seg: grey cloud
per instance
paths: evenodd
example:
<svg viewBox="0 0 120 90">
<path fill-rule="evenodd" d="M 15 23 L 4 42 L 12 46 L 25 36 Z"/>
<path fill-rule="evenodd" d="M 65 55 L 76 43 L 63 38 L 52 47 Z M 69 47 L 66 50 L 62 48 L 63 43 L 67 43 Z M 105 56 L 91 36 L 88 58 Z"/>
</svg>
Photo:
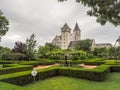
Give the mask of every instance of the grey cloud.
<svg viewBox="0 0 120 90">
<path fill-rule="evenodd" d="M 51 42 L 55 35 L 59 35 L 60 33 L 60 29 L 64 24 L 66 21 L 72 30 L 73 29 L 76 22 L 78 22 L 82 32 L 82 39 L 88 38 L 92 38 L 96 39 L 96 42 L 108 42 L 112 43 L 117 39 L 120 34 L 120 27 L 115 27 L 110 24 L 104 25 L 106 26 L 101 26 L 100 24 L 96 23 L 96 19 L 95 17 L 91 17 L 86 15 L 86 11 L 90 8 L 84 7 L 79 3 L 75 3 L 75 1 L 74 0 L 70 0 L 67 2 L 61 3 L 56 0 L 0 0 L 0 9 L 4 12 L 5 16 L 9 19 L 10 23 L 10 29 L 6 36 L 4 37 L 3 38 L 1 43 L 0 41 L 0 45 L 4 45 L 9 47 L 13 47 L 15 41 L 21 40 L 21 41 L 25 42 L 26 38 L 29 38 L 32 33 L 34 33 L 39 44 L 40 45 L 42 45 L 46 43 L 47 42 Z M 11 38 L 7 38 L 10 36 L 11 36 Z M 14 38 L 15 36 L 15 40 Z"/>
</svg>

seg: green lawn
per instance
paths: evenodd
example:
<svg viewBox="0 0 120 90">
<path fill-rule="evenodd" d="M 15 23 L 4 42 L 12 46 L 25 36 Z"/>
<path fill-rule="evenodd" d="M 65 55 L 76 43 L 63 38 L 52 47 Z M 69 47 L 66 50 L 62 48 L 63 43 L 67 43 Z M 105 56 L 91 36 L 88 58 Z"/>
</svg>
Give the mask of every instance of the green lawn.
<svg viewBox="0 0 120 90">
<path fill-rule="evenodd" d="M 54 77 L 40 81 L 24 86 L 26 90 L 120 90 L 120 73 L 110 73 L 106 81 L 101 82 L 97 82 L 81 79 L 73 78 L 60 76 L 56 77 Z"/>
<path fill-rule="evenodd" d="M 27 90 L 22 87 L 14 85 L 8 83 L 0 82 L 0 90 Z"/>
</svg>

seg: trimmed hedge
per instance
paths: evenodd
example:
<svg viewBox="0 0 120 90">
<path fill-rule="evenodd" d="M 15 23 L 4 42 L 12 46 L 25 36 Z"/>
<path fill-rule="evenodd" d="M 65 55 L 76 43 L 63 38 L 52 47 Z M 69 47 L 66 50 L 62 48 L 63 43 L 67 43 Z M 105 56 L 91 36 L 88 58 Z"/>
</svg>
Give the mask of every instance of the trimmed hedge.
<svg viewBox="0 0 120 90">
<path fill-rule="evenodd" d="M 104 80 L 106 76 L 109 71 L 110 67 L 109 69 L 109 66 L 102 65 L 98 67 L 98 68 L 90 70 L 84 69 L 65 67 L 53 67 L 45 69 L 39 70 L 38 69 L 38 73 L 36 77 L 36 80 L 40 80 L 54 76 L 56 76 L 60 75 L 73 77 L 87 79 L 89 80 L 100 81 Z M 15 73 L 11 74 L 1 75 L 0 78 L 1 81 L 10 83 L 18 85 L 23 85 L 33 82 L 33 77 L 31 75 L 31 71 L 25 71 L 23 72 Z"/>
<path fill-rule="evenodd" d="M 1 68 L 0 71 L 0 75 L 5 74 L 13 73 L 23 71 L 32 70 L 33 68 L 33 66 L 29 65 L 19 65 L 15 67 L 11 67 Z"/>
<path fill-rule="evenodd" d="M 12 67 L 21 66 L 19 64 L 3 64 L 3 67 Z"/>
<path fill-rule="evenodd" d="M 86 79 L 96 81 L 101 81 L 105 80 L 107 73 L 109 73 L 110 69 L 110 67 L 108 66 L 102 65 L 98 67 L 99 68 L 89 70 L 85 69 L 71 68 L 59 68 L 58 73 L 60 75 L 64 76 L 68 76 L 73 77 Z"/>
<path fill-rule="evenodd" d="M 22 61 L 17 63 L 20 63 L 18 64 L 25 65 L 31 65 L 35 66 L 42 65 L 50 65 L 55 64 L 55 61 Z"/>
<path fill-rule="evenodd" d="M 0 61 L 0 64 L 14 64 L 14 61 Z"/>
<path fill-rule="evenodd" d="M 111 70 L 110 68 L 111 72 L 120 72 L 120 66 L 111 66 Z"/>
<path fill-rule="evenodd" d="M 83 63 L 86 65 L 100 65 L 106 63 L 103 61 L 99 62 L 101 61 L 97 62 L 94 62 L 86 61 Z"/>
<path fill-rule="evenodd" d="M 0 77 L 0 81 L 2 81 L 14 84 L 19 85 L 23 85 L 33 82 L 33 78 L 31 74 L 31 71 L 23 71 L 25 72 L 21 72 L 12 74 L 1 75 Z M 47 69 L 39 70 L 37 76 L 36 75 L 36 80 L 39 80 L 54 76 L 57 76 L 58 75 L 57 70 L 57 68 L 51 68 Z"/>
</svg>

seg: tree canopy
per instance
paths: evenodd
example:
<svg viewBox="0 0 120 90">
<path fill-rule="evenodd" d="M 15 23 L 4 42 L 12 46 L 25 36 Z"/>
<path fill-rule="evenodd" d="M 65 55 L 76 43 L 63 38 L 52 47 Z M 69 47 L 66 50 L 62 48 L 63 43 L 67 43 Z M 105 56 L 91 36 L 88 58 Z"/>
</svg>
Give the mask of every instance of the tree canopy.
<svg viewBox="0 0 120 90">
<path fill-rule="evenodd" d="M 8 31 L 8 27 L 9 23 L 8 21 L 1 11 L 0 9 L 0 42 L 2 37 L 2 36 L 6 35 L 7 31 Z"/>
<path fill-rule="evenodd" d="M 97 20 L 96 21 L 102 25 L 104 25 L 108 22 L 109 22 L 116 26 L 120 25 L 120 0 L 76 0 L 76 2 L 81 3 L 85 6 L 90 7 L 90 8 L 87 12 L 88 15 L 97 17 Z M 68 1 L 66 0 L 57 0 L 60 1 Z"/>
<path fill-rule="evenodd" d="M 28 58 L 29 60 L 33 58 L 34 58 L 35 48 L 37 45 L 37 41 L 35 39 L 35 34 L 32 34 L 29 39 L 26 40 L 27 52 Z"/>
<path fill-rule="evenodd" d="M 91 49 L 91 43 L 90 39 L 85 39 L 87 40 L 82 40 L 78 41 L 76 45 L 75 44 L 75 49 L 78 50 L 82 50 L 87 52 L 90 53 Z"/>
</svg>

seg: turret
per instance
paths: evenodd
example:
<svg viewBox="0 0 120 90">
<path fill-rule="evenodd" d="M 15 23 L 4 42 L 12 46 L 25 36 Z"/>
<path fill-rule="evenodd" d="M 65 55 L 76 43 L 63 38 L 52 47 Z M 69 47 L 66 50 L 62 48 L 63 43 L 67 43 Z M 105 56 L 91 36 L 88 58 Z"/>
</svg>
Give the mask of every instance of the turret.
<svg viewBox="0 0 120 90">
<path fill-rule="evenodd" d="M 67 24 L 66 22 L 62 28 L 61 29 L 62 44 L 62 49 L 67 49 L 70 42 L 71 32 L 71 30 Z"/>
<path fill-rule="evenodd" d="M 77 22 L 76 24 L 73 31 L 74 41 L 79 41 L 81 38 L 80 39 L 81 35 L 81 31 Z"/>
</svg>

